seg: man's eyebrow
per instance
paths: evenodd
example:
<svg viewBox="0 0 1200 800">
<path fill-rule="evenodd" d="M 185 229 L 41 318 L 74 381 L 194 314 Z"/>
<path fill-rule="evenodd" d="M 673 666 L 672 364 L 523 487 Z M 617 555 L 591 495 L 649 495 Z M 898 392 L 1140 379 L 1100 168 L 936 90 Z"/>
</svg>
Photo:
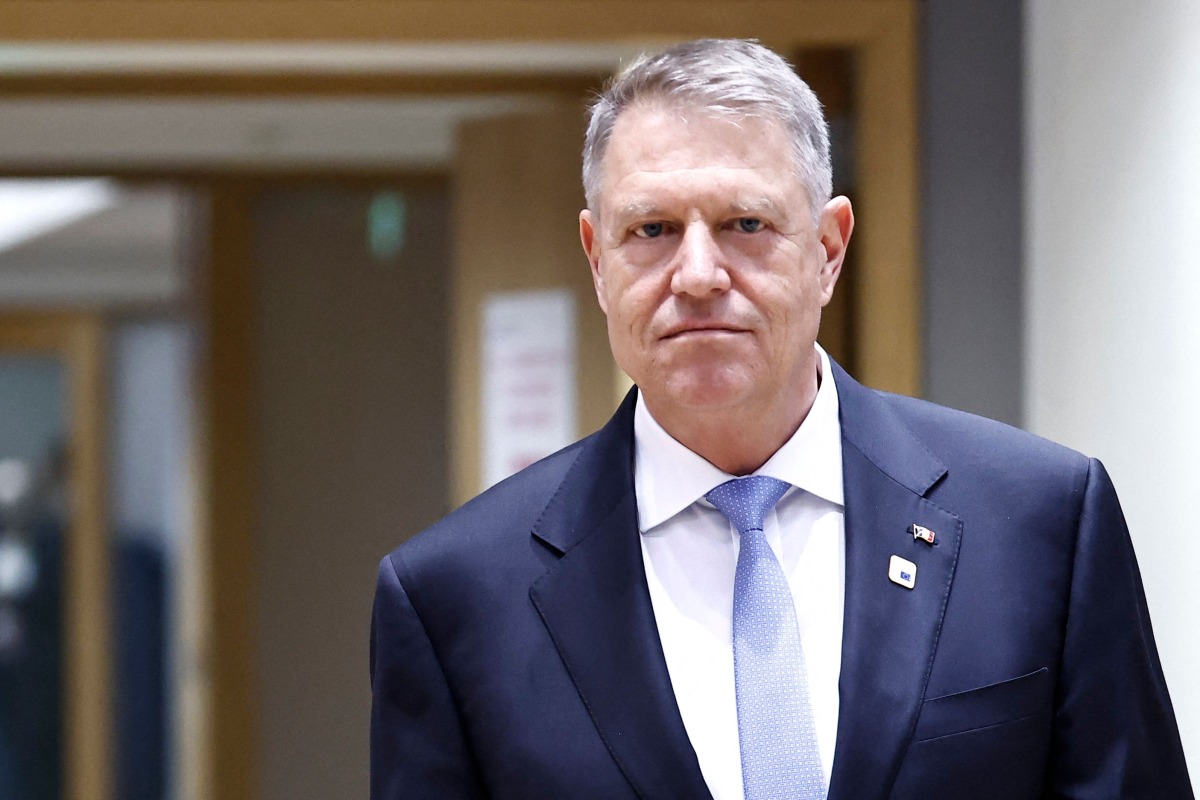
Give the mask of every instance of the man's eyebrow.
<svg viewBox="0 0 1200 800">
<path fill-rule="evenodd" d="M 772 213 L 778 214 L 783 210 L 775 201 L 768 197 L 764 197 L 736 200 L 729 205 L 729 211 L 735 214 L 750 215 Z"/>
<path fill-rule="evenodd" d="M 663 216 L 664 212 L 662 211 L 661 207 L 656 204 L 648 202 L 641 202 L 633 201 L 617 209 L 616 215 L 619 219 L 642 218 Z"/>
<path fill-rule="evenodd" d="M 728 214 L 749 215 L 773 213 L 777 214 L 782 211 L 782 207 L 771 198 L 764 196 L 733 201 L 727 206 Z M 624 205 L 617 209 L 616 216 L 621 219 L 638 218 L 655 218 L 668 215 L 661 206 L 652 202 L 642 202 L 634 201 Z"/>
</svg>

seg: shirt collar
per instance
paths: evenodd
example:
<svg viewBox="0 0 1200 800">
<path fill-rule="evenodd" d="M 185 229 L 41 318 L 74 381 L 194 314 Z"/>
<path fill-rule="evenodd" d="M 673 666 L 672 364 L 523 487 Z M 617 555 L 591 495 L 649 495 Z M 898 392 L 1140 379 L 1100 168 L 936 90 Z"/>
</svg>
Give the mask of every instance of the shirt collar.
<svg viewBox="0 0 1200 800">
<path fill-rule="evenodd" d="M 733 478 L 671 437 L 650 414 L 639 393 L 634 418 L 635 460 L 635 486 L 640 526 L 643 531 L 656 527 L 690 506 L 713 488 Z M 821 378 L 814 404 L 798 429 L 755 474 L 777 478 L 839 506 L 844 506 L 839 402 L 828 355 L 817 345 Z"/>
</svg>

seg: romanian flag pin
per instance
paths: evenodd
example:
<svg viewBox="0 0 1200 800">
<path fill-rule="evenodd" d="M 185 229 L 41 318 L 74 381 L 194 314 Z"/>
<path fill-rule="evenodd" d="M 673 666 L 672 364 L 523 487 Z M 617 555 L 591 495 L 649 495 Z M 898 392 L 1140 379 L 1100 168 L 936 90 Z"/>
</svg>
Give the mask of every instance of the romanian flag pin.
<svg viewBox="0 0 1200 800">
<path fill-rule="evenodd" d="M 935 545 L 936 533 L 932 530 L 923 526 L 913 523 L 910 528 L 910 531 L 914 537 L 914 541 L 919 540 L 923 541 L 930 545 Z"/>
</svg>

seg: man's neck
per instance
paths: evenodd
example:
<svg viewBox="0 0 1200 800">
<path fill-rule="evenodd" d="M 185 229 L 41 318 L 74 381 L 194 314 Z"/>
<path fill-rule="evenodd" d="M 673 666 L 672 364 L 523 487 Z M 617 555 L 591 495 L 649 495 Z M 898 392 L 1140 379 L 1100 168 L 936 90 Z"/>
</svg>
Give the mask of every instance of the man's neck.
<svg viewBox="0 0 1200 800">
<path fill-rule="evenodd" d="M 652 416 L 671 437 L 724 472 L 734 475 L 748 475 L 758 469 L 795 434 L 812 408 L 818 388 L 818 377 L 815 369 L 811 379 L 802 390 L 763 406 L 722 408 L 710 410 L 684 409 L 661 409 L 649 398 L 642 396 Z"/>
</svg>

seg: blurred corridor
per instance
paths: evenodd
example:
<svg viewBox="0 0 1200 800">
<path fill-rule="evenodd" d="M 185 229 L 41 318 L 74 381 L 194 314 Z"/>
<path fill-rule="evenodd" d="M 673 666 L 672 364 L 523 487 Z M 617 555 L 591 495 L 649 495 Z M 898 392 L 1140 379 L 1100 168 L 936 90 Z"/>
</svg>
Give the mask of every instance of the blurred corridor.
<svg viewBox="0 0 1200 800">
<path fill-rule="evenodd" d="M 1076 337 L 1080 314 L 1110 314 L 1112 294 L 1076 290 L 1117 270 L 1072 255 L 1046 222 L 1088 193 L 1066 174 L 1087 142 L 1056 139 L 1059 124 L 1089 130 L 1113 110 L 1083 116 L 1066 91 L 1089 86 L 1054 49 L 1058 35 L 1098 53 L 1108 34 L 1048 4 L 891 0 L 757 0 L 748 7 L 713 1 L 464 0 L 364 3 L 59 0 L 0 5 L 0 800 L 229 800 L 366 797 L 368 709 L 367 636 L 375 568 L 380 556 L 504 473 L 493 467 L 543 455 L 602 424 L 629 385 L 613 364 L 577 233 L 579 152 L 585 102 L 622 60 L 667 41 L 704 36 L 752 36 L 788 55 L 825 104 L 833 127 L 836 189 L 851 196 L 859 215 L 853 260 L 822 323 L 822 344 L 867 384 L 964 408 L 1058 438 L 1106 459 L 1126 502 L 1186 749 L 1200 760 L 1200 650 L 1182 624 L 1200 605 L 1186 566 L 1200 555 L 1186 540 L 1200 516 L 1187 509 L 1166 525 L 1152 513 L 1158 475 L 1130 448 L 1163 437 L 1200 443 L 1191 418 L 1123 444 L 1093 432 L 1123 425 L 1129 410 L 1071 368 L 1140 350 L 1136 319 Z M 1170 406 L 1195 377 L 1200 331 L 1160 333 Z M 519 360 L 553 364 L 533 397 L 507 398 L 504 381 Z M 1200 19 L 1162 0 L 1150 42 L 1173 23 L 1200 45 Z M 1199 63 L 1183 58 L 1162 69 L 1184 85 Z M 1177 304 L 1200 295 L 1179 267 Z M 1104 225 L 1079 222 L 1075 245 Z"/>
</svg>

